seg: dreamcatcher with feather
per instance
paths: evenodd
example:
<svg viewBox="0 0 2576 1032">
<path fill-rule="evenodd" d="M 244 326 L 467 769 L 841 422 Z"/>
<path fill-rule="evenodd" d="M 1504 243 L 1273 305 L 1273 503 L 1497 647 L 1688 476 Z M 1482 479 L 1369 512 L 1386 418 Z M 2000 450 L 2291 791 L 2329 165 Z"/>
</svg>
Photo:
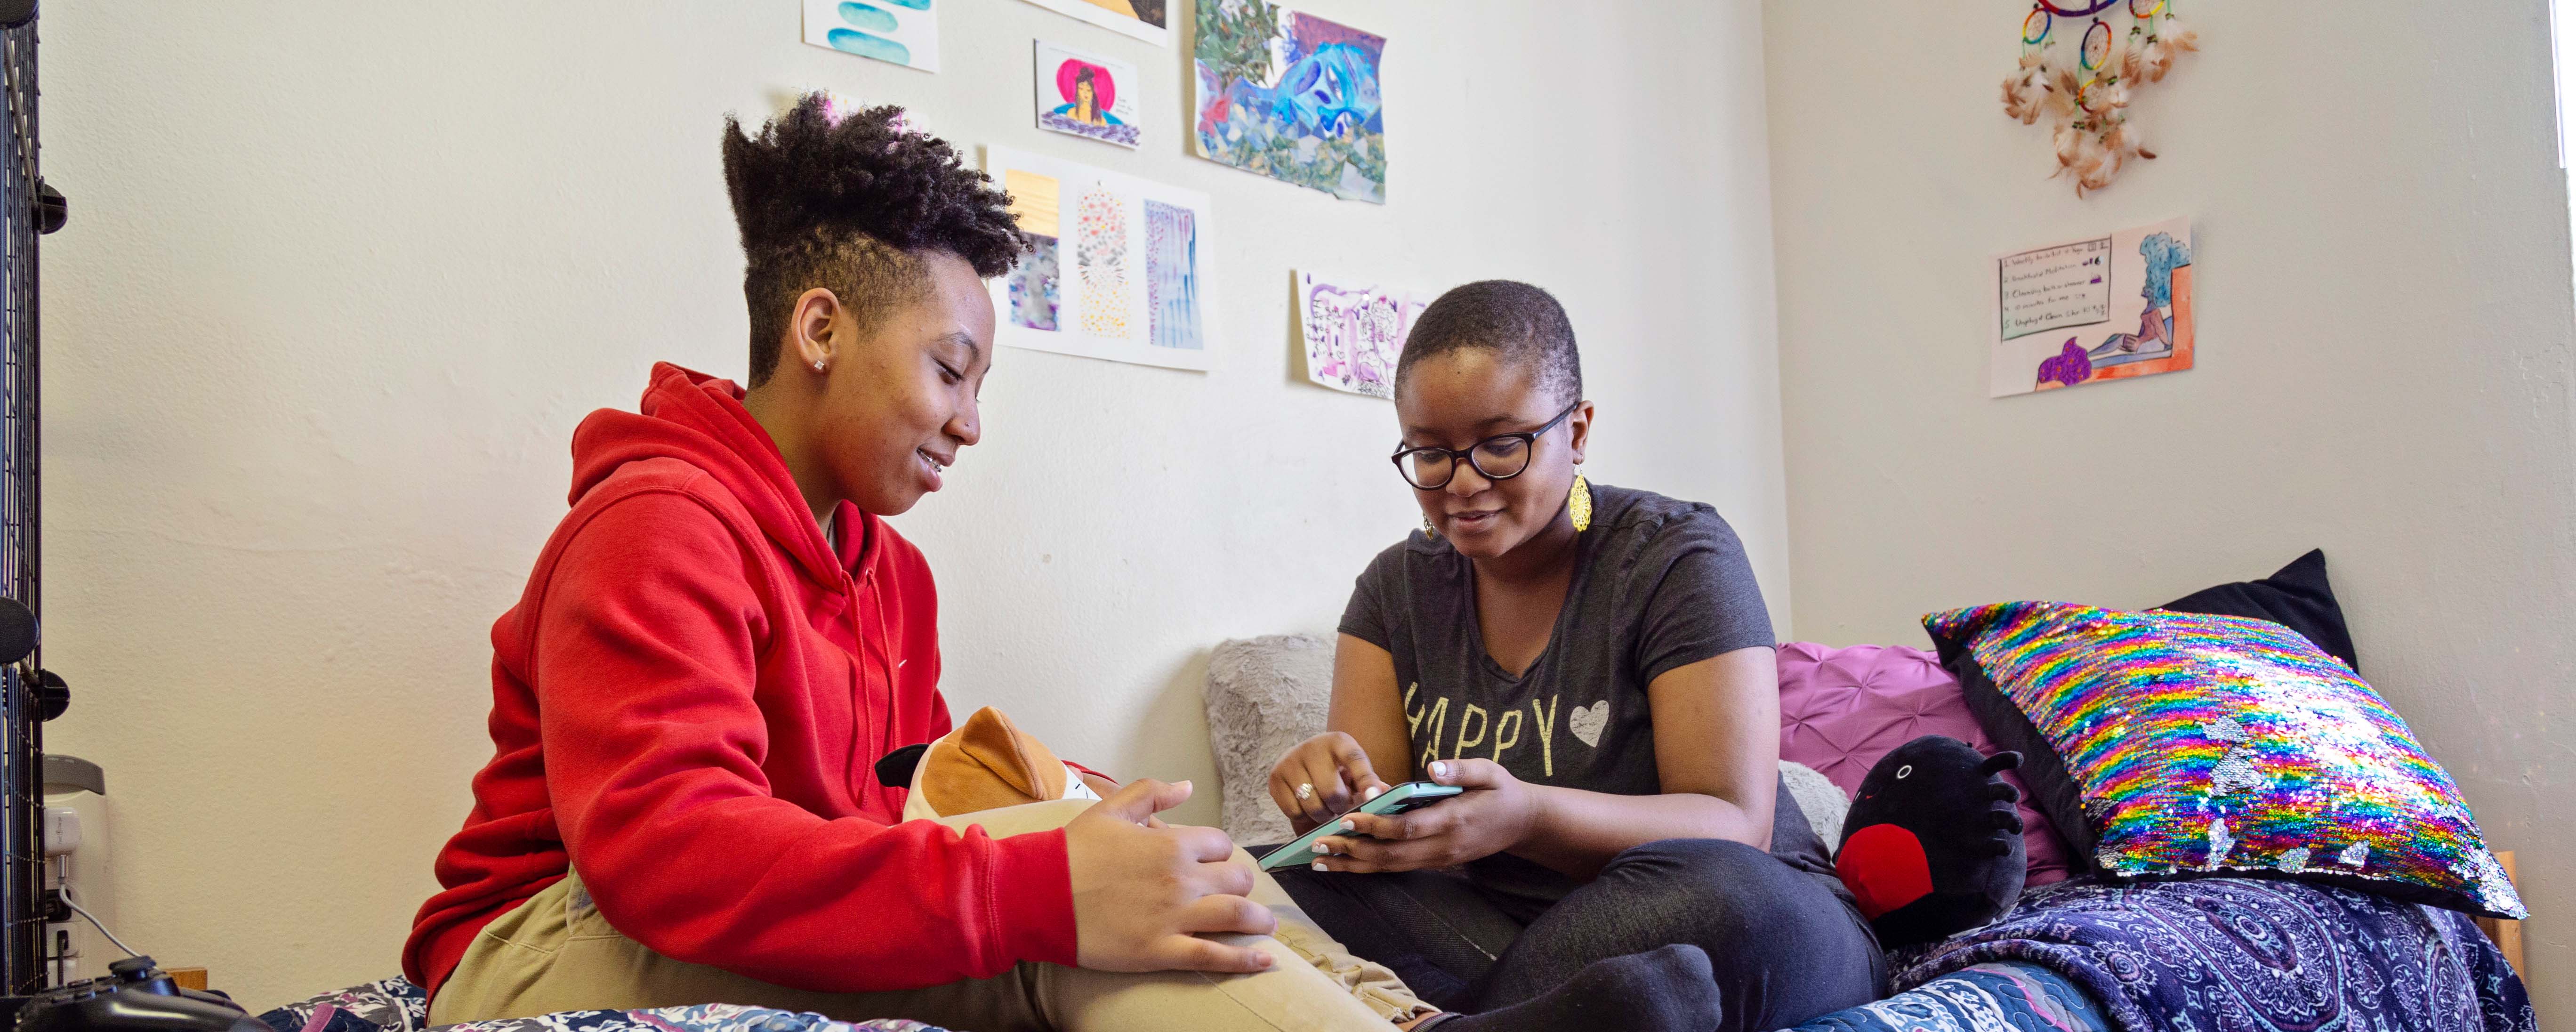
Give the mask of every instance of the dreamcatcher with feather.
<svg viewBox="0 0 2576 1032">
<path fill-rule="evenodd" d="M 2155 159 L 2129 121 L 2129 105 L 2136 89 L 2163 79 L 2181 54 L 2198 50 L 2196 36 L 2173 15 L 2170 0 L 2037 0 L 2022 26 L 2023 52 L 2016 70 L 2003 84 L 2004 113 L 2026 125 L 2049 119 L 2058 176 L 2072 177 L 2079 195 L 2108 186 L 2130 161 Z M 2128 15 L 2127 33 L 2119 35 L 2104 16 Z M 2071 54 L 2062 43 L 2073 41 Z"/>
</svg>

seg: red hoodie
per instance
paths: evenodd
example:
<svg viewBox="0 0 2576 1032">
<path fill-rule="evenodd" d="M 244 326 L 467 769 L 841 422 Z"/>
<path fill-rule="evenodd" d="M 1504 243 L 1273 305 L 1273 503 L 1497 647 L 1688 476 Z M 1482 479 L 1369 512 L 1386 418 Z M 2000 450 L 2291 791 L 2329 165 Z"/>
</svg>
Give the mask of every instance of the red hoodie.
<svg viewBox="0 0 2576 1032">
<path fill-rule="evenodd" d="M 443 890 L 422 907 L 403 955 L 406 976 L 435 994 L 484 926 L 579 866 L 588 892 L 610 924 L 659 953 L 791 987 L 832 992 L 910 988 L 999 973 L 1020 960 L 1074 963 L 1076 942 L 1064 837 L 1059 831 L 1001 839 L 900 818 L 905 792 L 878 785 L 872 764 L 893 748 L 943 736 L 952 724 L 940 692 L 933 581 L 921 553 L 880 520 L 842 502 L 835 514 L 841 547 L 827 542 L 768 435 L 745 409 L 735 384 L 658 363 L 638 414 L 601 409 L 575 431 L 571 508 L 541 552 L 520 601 L 493 626 L 493 760 L 472 780 L 476 807 L 435 863 Z"/>
</svg>

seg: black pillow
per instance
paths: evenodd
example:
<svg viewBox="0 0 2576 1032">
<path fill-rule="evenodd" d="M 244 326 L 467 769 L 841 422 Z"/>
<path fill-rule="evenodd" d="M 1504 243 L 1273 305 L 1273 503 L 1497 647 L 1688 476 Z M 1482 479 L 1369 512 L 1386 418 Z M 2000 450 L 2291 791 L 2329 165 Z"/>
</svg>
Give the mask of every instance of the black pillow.
<svg viewBox="0 0 2576 1032">
<path fill-rule="evenodd" d="M 2282 624 L 2308 638 L 2319 649 L 2339 659 L 2358 674 L 2357 655 L 2343 615 L 2328 580 L 2326 560 L 2321 549 L 2312 550 L 2266 579 L 2218 585 L 2191 594 L 2157 608 L 2176 612 L 2258 618 Z"/>
<path fill-rule="evenodd" d="M 2050 819 L 2067 845 L 2069 874 L 2080 875 L 2093 871 L 2098 839 L 2081 806 L 2081 790 L 2056 752 L 2032 721 L 1989 679 L 1964 642 L 1933 638 L 1939 660 L 1960 682 L 1966 706 L 1990 740 L 2000 748 L 2020 752 L 2025 759 L 2018 772 L 2030 792 L 2032 806 Z M 2359 672 L 2355 649 L 2327 577 L 2322 549 L 2310 551 L 2266 579 L 2217 585 L 2157 608 L 2178 612 L 2249 617 L 2283 624 Z"/>
<path fill-rule="evenodd" d="M 2063 761 L 2041 731 L 1986 674 L 1969 649 L 1970 642 L 1932 634 L 1939 663 L 1960 682 L 1964 703 L 1981 729 L 1999 749 L 2018 753 L 2024 758 L 2017 771 L 2029 791 L 2029 803 L 2054 825 L 2067 848 L 2066 864 L 2070 877 L 2091 873 L 2098 840 L 2082 810 L 2080 790 Z"/>
</svg>

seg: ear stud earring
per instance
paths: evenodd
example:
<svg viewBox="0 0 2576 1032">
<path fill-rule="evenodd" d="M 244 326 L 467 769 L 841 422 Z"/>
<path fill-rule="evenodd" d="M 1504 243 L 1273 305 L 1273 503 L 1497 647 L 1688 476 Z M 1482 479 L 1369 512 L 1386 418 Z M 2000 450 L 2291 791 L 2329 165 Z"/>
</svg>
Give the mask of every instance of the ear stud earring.
<svg viewBox="0 0 2576 1032">
<path fill-rule="evenodd" d="M 821 360 L 816 360 L 812 365 L 814 370 L 818 373 L 824 372 L 826 368 L 826 363 Z"/>
</svg>

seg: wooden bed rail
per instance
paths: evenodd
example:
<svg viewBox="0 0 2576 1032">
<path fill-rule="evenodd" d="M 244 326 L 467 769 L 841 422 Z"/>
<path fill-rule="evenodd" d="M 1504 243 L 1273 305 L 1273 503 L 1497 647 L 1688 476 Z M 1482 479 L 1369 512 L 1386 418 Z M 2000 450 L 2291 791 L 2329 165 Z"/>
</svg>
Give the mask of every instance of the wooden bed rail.
<svg viewBox="0 0 2576 1032">
<path fill-rule="evenodd" d="M 2528 987 L 2528 977 L 2525 973 L 2522 922 L 2498 918 L 2478 917 L 2475 922 L 2498 947 L 2517 974 L 2523 974 Z M 2500 851 L 2494 854 L 2509 880 L 2520 886 L 2514 851 Z"/>
</svg>

